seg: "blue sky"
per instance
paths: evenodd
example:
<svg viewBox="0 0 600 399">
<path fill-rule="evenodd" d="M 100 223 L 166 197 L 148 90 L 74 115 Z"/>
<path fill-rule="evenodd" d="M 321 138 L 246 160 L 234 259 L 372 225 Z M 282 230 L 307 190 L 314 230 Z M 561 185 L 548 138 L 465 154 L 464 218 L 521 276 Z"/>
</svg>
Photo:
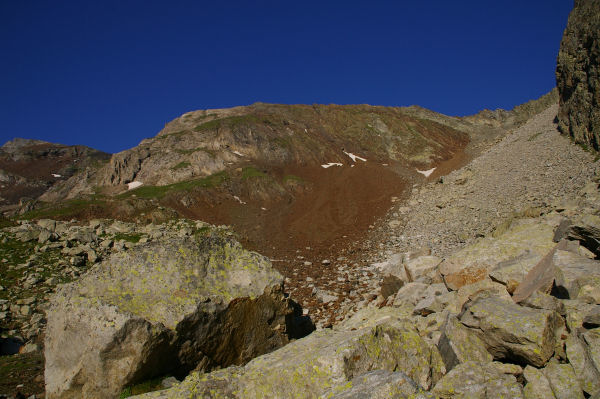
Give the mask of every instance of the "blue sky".
<svg viewBox="0 0 600 399">
<path fill-rule="evenodd" d="M 112 153 L 133 147 L 144 138 L 153 136 L 169 121 L 187 111 L 264 102 L 279 103 L 365 104 L 396 106 L 416 104 L 448 115 L 468 115 L 485 108 L 509 108 L 549 92 L 555 84 L 554 70 L 560 41 L 573 2 L 568 0 L 444 1 L 256 1 L 122 1 L 0 0 L 0 142 L 21 136 L 68 144 L 83 144 Z"/>
</svg>

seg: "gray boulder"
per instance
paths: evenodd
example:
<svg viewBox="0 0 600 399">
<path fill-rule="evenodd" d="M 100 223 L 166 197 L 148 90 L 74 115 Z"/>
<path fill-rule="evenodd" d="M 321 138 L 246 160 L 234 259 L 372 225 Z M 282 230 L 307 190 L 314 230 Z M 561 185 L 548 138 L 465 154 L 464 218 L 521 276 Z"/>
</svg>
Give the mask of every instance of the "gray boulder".
<svg viewBox="0 0 600 399">
<path fill-rule="evenodd" d="M 554 256 L 554 264 L 560 271 L 555 281 L 555 286 L 563 296 L 573 299 L 577 298 L 581 288 L 591 280 L 596 279 L 600 279 L 600 262 L 586 258 L 572 252 L 558 250 Z"/>
<path fill-rule="evenodd" d="M 556 312 L 548 310 L 523 307 L 496 297 L 480 297 L 465 305 L 465 310 L 460 317 L 461 322 L 472 329 L 485 344 L 487 349 L 496 360 L 509 359 L 539 367 L 543 366 L 553 354 L 556 341 L 555 332 L 560 326 L 560 317 Z"/>
<path fill-rule="evenodd" d="M 579 300 L 561 300 L 561 301 L 565 308 L 566 318 L 565 318 L 567 326 L 570 331 L 575 331 L 583 327 L 584 319 L 590 314 L 600 311 L 600 305 L 592 304 L 587 303 Z"/>
<path fill-rule="evenodd" d="M 570 335 L 566 342 L 566 351 L 569 362 L 573 368 L 581 389 L 590 395 L 600 394 L 600 373 L 592 360 L 592 348 L 575 332 L 574 334 Z"/>
<path fill-rule="evenodd" d="M 583 214 L 571 225 L 567 236 L 571 239 L 580 241 L 583 246 L 596 254 L 600 254 L 600 216 L 591 214 Z"/>
<path fill-rule="evenodd" d="M 600 371 L 600 328 L 596 328 L 588 331 L 582 334 L 583 338 L 589 349 L 590 358 L 595 368 Z"/>
<path fill-rule="evenodd" d="M 544 373 L 540 370 L 531 366 L 527 366 L 523 373 L 526 384 L 523 391 L 524 397 L 526 399 L 554 399 L 555 397 L 549 382 Z"/>
<path fill-rule="evenodd" d="M 437 277 L 437 267 L 442 261 L 442 259 L 435 256 L 421 256 L 410 260 L 404 265 L 408 281 L 422 281 L 427 283 L 431 283 L 437 280 L 441 281 L 441 276 Z"/>
<path fill-rule="evenodd" d="M 471 331 L 460 323 L 456 317 L 450 316 L 443 327 L 441 337 L 437 345 L 447 370 L 452 370 L 456 365 L 470 361 L 475 361 L 481 363 L 492 362 L 493 359 L 491 355 L 486 349 L 485 344 Z"/>
<path fill-rule="evenodd" d="M 437 383 L 432 392 L 438 397 L 443 398 L 479 398 L 483 399 L 502 398 L 523 398 L 522 388 L 514 375 L 504 373 L 503 368 L 496 363 L 481 363 L 470 361 L 458 365 L 447 374 Z"/>
<path fill-rule="evenodd" d="M 543 371 L 548 381 L 554 395 L 555 399 L 584 399 L 584 395 L 579 385 L 575 374 L 570 364 L 549 363 L 544 369 Z"/>
<path fill-rule="evenodd" d="M 125 386 L 153 377 L 170 373 L 181 374 L 195 368 L 202 370 L 244 363 L 256 356 L 273 350 L 287 343 L 294 328 L 295 305 L 283 296 L 281 275 L 273 269 L 267 259 L 257 254 L 243 250 L 238 243 L 217 232 L 198 238 L 175 239 L 138 246 L 129 251 L 117 253 L 94 267 L 78 282 L 62 286 L 52 298 L 47 314 L 48 319 L 45 346 L 46 367 L 45 372 L 47 398 L 116 398 Z"/>
<path fill-rule="evenodd" d="M 386 399 L 390 398 L 405 399 L 419 399 L 436 398 L 433 394 L 423 391 L 418 385 L 402 372 L 393 372 L 382 370 L 376 370 L 364 374 L 355 378 L 348 383 L 336 386 L 320 397 L 323 399 Z"/>
</svg>

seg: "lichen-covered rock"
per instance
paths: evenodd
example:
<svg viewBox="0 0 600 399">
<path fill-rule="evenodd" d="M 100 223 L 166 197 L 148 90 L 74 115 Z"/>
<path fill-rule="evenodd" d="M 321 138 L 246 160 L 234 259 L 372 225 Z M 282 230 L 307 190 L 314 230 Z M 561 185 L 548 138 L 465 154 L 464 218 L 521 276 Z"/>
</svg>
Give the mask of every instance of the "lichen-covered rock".
<svg viewBox="0 0 600 399">
<path fill-rule="evenodd" d="M 553 311 L 523 307 L 496 297 L 480 297 L 465 305 L 465 310 L 460 318 L 461 323 L 472 329 L 485 344 L 488 350 L 496 360 L 513 359 L 521 363 L 542 367 L 553 354 L 556 341 L 555 331 L 560 325 L 560 316 Z"/>
<path fill-rule="evenodd" d="M 307 337 L 295 341 L 276 351 L 256 358 L 243 367 L 232 367 L 207 374 L 193 372 L 178 386 L 168 390 L 147 394 L 143 398 L 200 398 L 209 397 L 254 398 L 270 397 L 277 398 L 316 398 L 339 386 L 344 386 L 355 378 L 373 370 L 400 371 L 424 389 L 428 389 L 440 379 L 445 371 L 441 358 L 436 347 L 427 343 L 418 333 L 412 321 L 393 316 L 389 309 L 383 311 L 383 317 L 377 317 L 378 309 L 371 309 L 373 315 L 363 322 L 361 315 L 358 320 L 350 321 L 341 329 L 316 331 Z M 378 320 L 377 325 L 372 325 L 374 320 Z"/>
<path fill-rule="evenodd" d="M 458 289 L 457 294 L 450 302 L 446 308 L 446 309 L 455 314 L 460 314 L 465 303 L 479 295 L 483 294 L 489 296 L 495 296 L 511 303 L 512 299 L 506 290 L 506 286 L 502 284 L 491 281 L 488 277 L 472 284 L 465 285 Z"/>
<path fill-rule="evenodd" d="M 535 291 L 529 296 L 524 300 L 520 302 L 520 305 L 536 309 L 543 309 L 555 311 L 563 316 L 566 312 L 564 304 L 557 298 L 539 291 Z"/>
<path fill-rule="evenodd" d="M 443 398 L 479 398 L 483 399 L 502 398 L 523 398 L 522 389 L 515 376 L 511 374 L 505 374 L 493 363 L 481 363 L 470 361 L 458 365 L 442 378 L 435 386 L 432 392 L 437 396 Z"/>
<path fill-rule="evenodd" d="M 426 296 L 423 293 L 428 289 L 428 285 L 423 283 L 417 282 L 412 282 L 404 285 L 396 294 L 394 301 L 394 306 L 402 306 L 406 304 L 410 304 L 413 306 L 417 304 L 421 300 Z"/>
<path fill-rule="evenodd" d="M 540 370 L 531 366 L 527 366 L 524 370 L 524 376 L 526 383 L 523 390 L 524 398 L 527 399 L 554 399 L 555 397 L 549 382 L 543 372 Z"/>
<path fill-rule="evenodd" d="M 575 333 L 570 335 L 566 342 L 566 351 L 569 362 L 573 368 L 581 389 L 590 395 L 600 394 L 600 372 L 595 366 L 591 358 L 590 347 Z"/>
<path fill-rule="evenodd" d="M 418 385 L 402 372 L 393 372 L 381 370 L 377 370 L 363 374 L 344 384 L 335 387 L 321 396 L 321 399 L 386 399 L 390 398 L 405 399 L 431 399 L 435 398 L 433 394 L 423 391 Z"/>
<path fill-rule="evenodd" d="M 284 297 L 282 290 L 282 276 L 272 268 L 269 261 L 260 255 L 243 250 L 238 243 L 216 232 L 197 238 L 181 238 L 141 245 L 127 251 L 117 253 L 96 266 L 79 281 L 62 287 L 52 298 L 47 314 L 48 321 L 45 346 L 46 367 L 45 372 L 47 398 L 115 398 L 126 385 L 169 372 L 184 372 L 193 368 L 206 369 L 244 363 L 257 356 L 286 344 L 293 325 L 294 304 Z"/>
<path fill-rule="evenodd" d="M 452 369 L 457 365 L 469 361 L 473 361 L 481 363 L 492 362 L 493 358 L 489 352 L 487 352 L 485 345 L 474 333 L 460 323 L 456 317 L 450 316 L 443 327 L 441 337 L 437 346 L 448 371 Z"/>
<path fill-rule="evenodd" d="M 589 349 L 590 358 L 596 369 L 600 371 L 600 328 L 596 328 L 588 331 L 582 334 L 583 338 L 587 345 Z"/>
<path fill-rule="evenodd" d="M 442 262 L 442 259 L 435 256 L 422 256 L 409 260 L 405 265 L 406 273 L 409 281 L 424 281 L 428 283 L 433 283 L 436 279 L 437 266 Z"/>
<path fill-rule="evenodd" d="M 597 255 L 600 253 L 600 216 L 588 213 L 584 213 L 577 218 L 571 225 L 568 234 L 569 239 L 580 241 L 582 245 L 593 253 Z M 598 189 L 596 185 L 596 191 Z"/>
<path fill-rule="evenodd" d="M 572 252 L 558 250 L 554 256 L 554 264 L 560 271 L 559 277 L 555 278 L 555 285 L 562 293 L 567 294 L 570 299 L 575 299 L 579 293 L 580 289 L 589 281 L 595 279 L 600 279 L 600 262 L 586 258 Z"/>
<path fill-rule="evenodd" d="M 575 374 L 570 364 L 549 363 L 543 370 L 553 392 L 555 399 L 583 399 L 584 397 L 583 393 L 579 385 Z"/>
<path fill-rule="evenodd" d="M 583 326 L 583 321 L 587 315 L 591 313 L 600 309 L 600 305 L 586 303 L 579 300 L 561 300 L 565 308 L 566 318 L 566 324 L 570 331 L 575 331 Z"/>
<path fill-rule="evenodd" d="M 501 283 L 508 287 L 516 288 L 523 280 L 529 271 L 535 263 L 532 263 L 540 260 L 539 254 L 532 253 L 531 251 L 527 250 L 526 251 L 513 258 L 500 262 L 490 271 L 489 275 L 493 280 Z"/>
<path fill-rule="evenodd" d="M 471 284 L 484 279 L 491 273 L 495 274 L 499 281 L 506 284 L 513 280 L 520 282 L 524 277 L 542 258 L 549 251 L 556 245 L 553 241 L 554 229 L 559 222 L 551 218 L 543 219 L 523 219 L 514 222 L 508 230 L 497 237 L 486 237 L 465 248 L 456 252 L 439 265 L 439 269 L 449 289 L 456 290 L 465 285 Z"/>
<path fill-rule="evenodd" d="M 569 17 L 560 47 L 557 61 L 556 78 L 560 99 L 560 106 L 558 114 L 558 126 L 563 133 L 571 135 L 577 143 L 589 145 L 600 151 L 600 85 L 600 0 L 575 0 L 575 6 Z"/>
</svg>

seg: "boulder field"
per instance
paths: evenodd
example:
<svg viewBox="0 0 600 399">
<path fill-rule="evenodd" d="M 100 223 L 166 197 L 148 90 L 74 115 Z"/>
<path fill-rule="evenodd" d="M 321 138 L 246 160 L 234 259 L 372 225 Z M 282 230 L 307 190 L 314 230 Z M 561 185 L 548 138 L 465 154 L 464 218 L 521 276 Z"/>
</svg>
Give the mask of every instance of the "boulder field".
<svg viewBox="0 0 600 399">
<path fill-rule="evenodd" d="M 194 371 L 180 383 L 168 389 L 144 394 L 139 398 L 251 398 L 266 397 L 289 398 L 569 398 L 599 397 L 600 393 L 600 318 L 600 261 L 596 260 L 598 235 L 596 219 L 600 208 L 600 196 L 597 179 L 581 190 L 577 203 L 555 208 L 537 217 L 516 219 L 489 237 L 481 238 L 444 259 L 407 253 L 393 256 L 386 269 L 399 283 L 393 288 L 386 283 L 387 299 L 382 303 L 373 302 L 331 329 L 322 329 L 270 353 L 259 356 L 243 366 L 233 366 L 211 372 Z"/>
</svg>

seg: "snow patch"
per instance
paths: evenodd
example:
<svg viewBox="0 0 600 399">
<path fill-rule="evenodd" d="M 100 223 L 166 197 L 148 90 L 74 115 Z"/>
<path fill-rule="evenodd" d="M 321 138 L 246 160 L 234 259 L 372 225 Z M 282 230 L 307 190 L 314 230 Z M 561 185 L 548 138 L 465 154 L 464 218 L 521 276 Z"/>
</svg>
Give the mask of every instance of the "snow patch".
<svg viewBox="0 0 600 399">
<path fill-rule="evenodd" d="M 243 156 L 245 155 L 237 151 L 233 151 L 233 153 L 241 157 L 245 157 Z"/>
<path fill-rule="evenodd" d="M 323 168 L 328 168 L 332 166 L 343 166 L 343 164 L 341 163 L 329 163 L 321 165 Z"/>
<path fill-rule="evenodd" d="M 59 174 L 56 174 L 52 173 L 52 176 L 56 178 L 58 178 L 63 177 Z"/>
<path fill-rule="evenodd" d="M 426 177 L 428 177 L 434 172 L 436 168 L 435 167 L 431 169 L 426 171 L 422 171 L 418 169 L 417 168 L 417 172 L 422 174 Z"/>
<path fill-rule="evenodd" d="M 352 153 L 349 153 L 345 151 L 343 151 L 344 153 L 345 154 L 351 158 L 353 162 L 356 162 L 356 159 L 358 159 L 364 162 L 368 161 L 366 159 L 356 155 Z"/>
<path fill-rule="evenodd" d="M 243 201 L 237 196 L 234 196 L 234 199 L 240 203 L 240 204 L 244 205 L 247 203 Z"/>
<path fill-rule="evenodd" d="M 128 183 L 128 190 L 131 190 L 139 187 L 143 185 L 143 183 L 139 181 L 135 181 Z"/>
</svg>

